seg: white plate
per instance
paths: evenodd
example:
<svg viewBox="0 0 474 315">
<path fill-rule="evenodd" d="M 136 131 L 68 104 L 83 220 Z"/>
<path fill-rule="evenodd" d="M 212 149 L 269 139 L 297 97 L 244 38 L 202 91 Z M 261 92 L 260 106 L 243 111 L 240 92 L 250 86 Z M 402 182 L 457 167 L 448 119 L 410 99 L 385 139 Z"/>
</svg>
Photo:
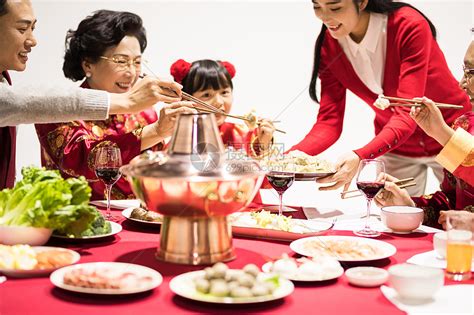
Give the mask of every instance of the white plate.
<svg viewBox="0 0 474 315">
<path fill-rule="evenodd" d="M 51 237 L 59 239 L 80 240 L 85 240 L 98 239 L 108 237 L 117 234 L 121 231 L 122 231 L 122 226 L 119 224 L 115 222 L 111 221 L 106 221 L 111 224 L 111 232 L 106 234 L 90 236 L 80 237 L 71 237 L 53 234 L 52 235 Z"/>
<path fill-rule="evenodd" d="M 9 269 L 0 269 L 0 273 L 1 273 L 7 276 L 20 278 L 45 276 L 56 270 L 61 267 L 56 268 L 42 269 L 27 270 Z M 72 261 L 68 264 L 64 265 L 66 266 L 74 264 L 80 260 L 80 254 L 75 251 L 64 248 L 58 247 L 36 246 L 32 246 L 33 250 L 37 252 L 37 253 L 46 251 L 55 250 L 63 251 L 68 252 L 72 255 Z"/>
<path fill-rule="evenodd" d="M 122 211 L 122 216 L 123 216 L 127 219 L 132 221 L 137 222 L 148 225 L 156 226 L 157 225 L 161 225 L 162 223 L 163 222 L 150 221 L 142 220 L 130 217 L 132 212 L 136 207 L 131 207 Z"/>
<path fill-rule="evenodd" d="M 232 225 L 232 231 L 234 235 L 239 236 L 253 237 L 258 238 L 276 240 L 291 241 L 302 238 L 312 236 L 324 234 L 333 227 L 333 223 L 331 222 L 320 220 L 311 220 L 291 219 L 294 224 L 292 232 L 260 227 L 256 224 L 256 220 L 251 217 L 250 212 L 242 212 L 231 215 Z"/>
<path fill-rule="evenodd" d="M 195 288 L 194 279 L 205 275 L 205 270 L 200 270 L 198 271 L 188 272 L 177 276 L 172 279 L 169 284 L 171 291 L 180 296 L 193 300 L 203 302 L 225 304 L 243 304 L 267 302 L 283 298 L 291 294 L 294 290 L 294 286 L 292 282 L 282 277 L 279 278 L 280 284 L 271 295 L 244 298 L 222 297 L 218 297 L 198 292 Z"/>
<path fill-rule="evenodd" d="M 111 209 L 119 209 L 121 210 L 132 207 L 139 207 L 140 205 L 140 200 L 136 199 L 128 199 L 124 200 L 111 200 Z M 105 200 L 94 200 L 96 201 L 91 201 L 90 204 L 104 208 L 108 207 L 107 206 L 107 201 Z"/>
<path fill-rule="evenodd" d="M 163 279 L 162 275 L 158 272 L 150 268 L 135 264 L 112 262 L 96 262 L 94 263 L 89 263 L 79 264 L 58 269 L 51 274 L 50 281 L 56 286 L 62 289 L 75 292 L 84 293 L 95 294 L 114 295 L 131 294 L 143 292 L 151 290 L 157 287 L 162 283 Z M 103 269 L 113 270 L 117 272 L 128 272 L 136 274 L 137 276 L 150 277 L 152 280 L 138 287 L 117 289 L 105 289 L 87 288 L 65 284 L 63 280 L 66 273 L 72 270 L 83 269 L 81 268 L 96 270 Z"/>
<path fill-rule="evenodd" d="M 331 256 L 335 258 L 340 261 L 347 262 L 357 262 L 377 260 L 387 258 L 395 254 L 397 249 L 392 245 L 386 242 L 381 241 L 368 238 L 348 236 L 316 236 L 312 237 L 304 238 L 294 241 L 290 244 L 290 248 L 296 253 L 300 254 L 300 255 L 312 257 L 315 253 L 305 248 L 305 243 L 316 241 L 320 244 L 324 244 L 328 241 L 345 241 L 356 242 L 362 244 L 367 244 L 381 252 L 377 255 L 373 255 L 368 257 L 360 258 L 345 258 L 337 257 L 337 255 Z"/>
<path fill-rule="evenodd" d="M 337 271 L 333 272 L 326 272 L 323 277 L 310 277 L 299 274 L 291 276 L 291 277 L 283 275 L 280 277 L 284 277 L 288 279 L 288 280 L 302 282 L 310 282 L 325 281 L 334 279 L 339 278 L 343 273 L 344 275 L 344 270 L 341 266 Z M 273 262 L 266 262 L 262 267 L 262 271 L 266 273 L 272 273 L 272 268 Z"/>
</svg>

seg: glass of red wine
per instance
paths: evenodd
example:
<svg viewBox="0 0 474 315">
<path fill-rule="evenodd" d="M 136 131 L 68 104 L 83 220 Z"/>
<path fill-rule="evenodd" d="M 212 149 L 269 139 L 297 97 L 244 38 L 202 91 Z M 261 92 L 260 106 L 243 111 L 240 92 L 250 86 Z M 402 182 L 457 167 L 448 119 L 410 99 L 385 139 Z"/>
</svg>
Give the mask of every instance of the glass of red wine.
<svg viewBox="0 0 474 315">
<path fill-rule="evenodd" d="M 295 174 L 290 172 L 282 172 L 270 171 L 266 176 L 270 184 L 277 192 L 279 196 L 279 215 L 281 216 L 283 212 L 283 195 L 286 190 L 292 185 L 295 180 Z"/>
<path fill-rule="evenodd" d="M 119 179 L 121 175 L 119 169 L 122 164 L 121 155 L 120 149 L 115 146 L 105 146 L 97 149 L 95 159 L 95 173 L 98 178 L 105 184 L 106 191 L 107 207 L 105 218 L 107 220 L 113 220 L 118 218 L 111 215 L 110 207 L 111 191 L 112 187 Z"/>
<path fill-rule="evenodd" d="M 385 167 L 383 162 L 379 160 L 368 159 L 366 160 L 361 160 L 358 168 L 358 172 L 356 182 L 358 189 L 366 196 L 367 202 L 367 213 L 365 226 L 362 230 L 354 231 L 354 234 L 365 237 L 376 237 L 380 235 L 380 232 L 372 230 L 369 225 L 371 203 L 373 199 L 381 189 L 383 189 L 385 182 Z"/>
</svg>

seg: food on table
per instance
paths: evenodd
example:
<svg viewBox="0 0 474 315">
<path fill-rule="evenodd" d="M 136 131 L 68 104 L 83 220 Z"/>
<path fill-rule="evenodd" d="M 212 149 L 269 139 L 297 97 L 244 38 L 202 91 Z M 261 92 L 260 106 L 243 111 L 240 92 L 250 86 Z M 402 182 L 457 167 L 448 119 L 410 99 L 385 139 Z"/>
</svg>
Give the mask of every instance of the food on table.
<svg viewBox="0 0 474 315">
<path fill-rule="evenodd" d="M 10 246 L 4 245 L 0 245 L 0 269 L 34 270 L 53 269 L 71 264 L 74 258 L 70 252 L 59 250 L 48 250 L 37 252 L 31 247 L 28 245 L 16 245 Z"/>
<path fill-rule="evenodd" d="M 289 172 L 304 173 L 329 173 L 334 171 L 334 167 L 331 163 L 316 156 L 312 156 L 300 151 L 296 150 L 290 152 L 286 155 L 275 158 L 264 159 L 260 161 L 261 165 L 266 168 L 273 171 Z"/>
<path fill-rule="evenodd" d="M 326 256 L 335 258 L 339 260 L 366 259 L 378 256 L 382 256 L 383 252 L 375 246 L 360 241 L 348 240 L 311 240 L 303 243 L 303 247 L 310 257 Z"/>
<path fill-rule="evenodd" d="M 158 213 L 141 208 L 134 208 L 130 214 L 130 218 L 150 222 L 162 222 L 162 216 Z"/>
<path fill-rule="evenodd" d="M 94 213 L 95 217 L 93 221 L 89 225 L 87 229 L 81 232 L 77 231 L 66 231 L 66 233 L 62 233 L 62 232 L 57 230 L 53 233 L 56 235 L 66 236 L 72 238 L 78 238 L 94 236 L 101 235 L 109 234 L 112 230 L 110 222 L 106 221 L 100 212 L 94 208 Z"/>
<path fill-rule="evenodd" d="M 378 108 L 382 110 L 384 110 L 390 107 L 390 102 L 388 99 L 384 98 L 384 95 L 380 94 L 382 95 L 378 95 L 378 97 L 376 101 L 375 101 L 373 105 Z"/>
<path fill-rule="evenodd" d="M 79 268 L 70 270 L 64 274 L 63 282 L 68 285 L 86 288 L 101 289 L 132 289 L 147 286 L 153 279 L 148 276 L 142 276 L 130 271 L 113 269 L 104 267 L 102 268 Z"/>
<path fill-rule="evenodd" d="M 251 217 L 256 221 L 256 225 L 260 227 L 265 228 L 279 230 L 289 232 L 292 230 L 293 223 L 291 219 L 291 216 L 287 217 L 282 215 L 274 214 L 265 210 L 258 212 L 252 212 Z"/>
<path fill-rule="evenodd" d="M 343 269 L 338 261 L 332 258 L 326 257 L 315 257 L 311 259 L 304 257 L 297 259 L 290 257 L 286 253 L 281 256 L 283 257 L 271 263 L 270 271 L 289 279 L 298 280 L 305 280 L 309 279 L 314 280 L 322 280 L 331 278 L 335 275 L 340 275 L 343 273 Z"/>
<path fill-rule="evenodd" d="M 223 263 L 217 263 L 211 267 L 204 268 L 204 276 L 195 278 L 194 282 L 197 292 L 218 297 L 226 297 L 241 298 L 263 296 L 272 294 L 275 289 L 279 286 L 279 280 L 278 275 L 267 279 L 265 276 L 255 264 L 248 264 L 242 269 L 230 269 Z"/>
<path fill-rule="evenodd" d="M 48 228 L 55 230 L 62 234 L 79 235 L 90 228 L 97 215 L 97 210 L 93 207 L 88 205 L 91 194 L 91 190 L 84 177 L 63 179 L 58 171 L 49 170 L 35 167 L 26 167 L 22 169 L 23 179 L 15 184 L 15 188 L 0 190 L 0 225 L 9 226 L 18 226 Z"/>
</svg>

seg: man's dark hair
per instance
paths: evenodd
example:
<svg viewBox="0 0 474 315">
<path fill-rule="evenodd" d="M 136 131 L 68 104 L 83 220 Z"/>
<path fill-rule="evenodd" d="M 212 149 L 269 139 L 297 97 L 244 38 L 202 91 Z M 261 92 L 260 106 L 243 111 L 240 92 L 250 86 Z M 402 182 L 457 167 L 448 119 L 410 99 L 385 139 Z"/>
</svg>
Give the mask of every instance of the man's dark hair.
<svg viewBox="0 0 474 315">
<path fill-rule="evenodd" d="M 0 16 L 2 16 L 6 14 L 7 14 L 7 0 L 0 0 Z"/>
</svg>

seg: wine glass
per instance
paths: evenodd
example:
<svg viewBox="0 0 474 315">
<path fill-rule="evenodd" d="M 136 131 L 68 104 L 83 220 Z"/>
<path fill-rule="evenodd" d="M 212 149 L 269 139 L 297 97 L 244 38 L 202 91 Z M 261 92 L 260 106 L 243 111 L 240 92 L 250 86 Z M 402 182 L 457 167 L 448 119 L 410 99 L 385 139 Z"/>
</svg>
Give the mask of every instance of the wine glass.
<svg viewBox="0 0 474 315">
<path fill-rule="evenodd" d="M 278 214 L 281 216 L 283 212 L 283 195 L 286 190 L 292 185 L 295 180 L 295 174 L 291 172 L 282 172 L 270 171 L 266 176 L 270 184 L 277 192 L 279 196 L 279 203 Z"/>
<path fill-rule="evenodd" d="M 381 189 L 383 189 L 385 181 L 385 167 L 383 162 L 379 160 L 368 159 L 360 160 L 356 182 L 358 189 L 366 196 L 367 202 L 367 213 L 365 226 L 362 230 L 354 231 L 354 234 L 366 237 L 376 237 L 380 235 L 380 232 L 372 230 L 369 225 L 371 203 L 373 199 Z"/>
<path fill-rule="evenodd" d="M 117 218 L 111 215 L 110 207 L 111 191 L 112 187 L 119 179 L 121 175 L 119 169 L 122 164 L 121 153 L 119 148 L 115 146 L 105 146 L 97 149 L 95 159 L 95 173 L 98 178 L 105 184 L 106 190 L 107 208 L 105 218 L 107 220 L 113 220 Z"/>
</svg>

